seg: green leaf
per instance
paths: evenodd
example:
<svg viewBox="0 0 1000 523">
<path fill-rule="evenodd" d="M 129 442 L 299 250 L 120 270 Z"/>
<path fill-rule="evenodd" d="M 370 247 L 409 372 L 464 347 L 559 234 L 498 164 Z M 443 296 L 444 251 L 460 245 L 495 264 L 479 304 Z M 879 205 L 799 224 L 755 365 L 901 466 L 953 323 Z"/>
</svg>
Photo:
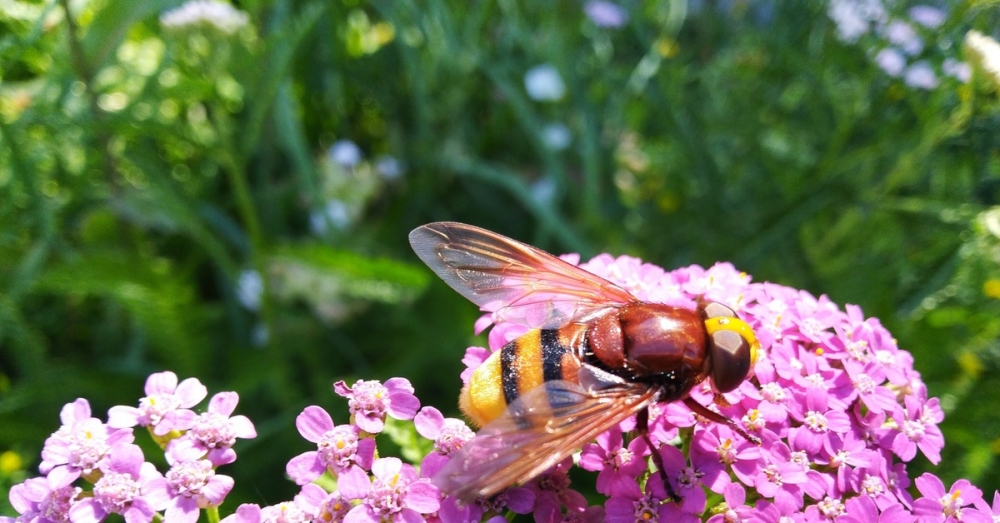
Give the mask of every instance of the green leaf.
<svg viewBox="0 0 1000 523">
<path fill-rule="evenodd" d="M 395 444 L 399 446 L 401 455 L 409 462 L 415 464 L 419 464 L 424 457 L 433 449 L 433 443 L 419 436 L 412 421 L 402 421 L 387 417 L 382 434 L 386 434 Z"/>
</svg>

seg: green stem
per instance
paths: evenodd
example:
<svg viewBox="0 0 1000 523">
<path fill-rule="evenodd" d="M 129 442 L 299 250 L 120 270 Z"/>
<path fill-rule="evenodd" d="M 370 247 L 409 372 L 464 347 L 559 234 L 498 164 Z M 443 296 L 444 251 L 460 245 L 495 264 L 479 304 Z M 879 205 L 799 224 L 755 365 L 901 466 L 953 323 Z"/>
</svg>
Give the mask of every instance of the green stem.
<svg viewBox="0 0 1000 523">
<path fill-rule="evenodd" d="M 119 170 L 117 162 L 110 150 L 111 135 L 109 131 L 103 128 L 104 121 L 103 114 L 99 106 L 93 85 L 93 81 L 96 74 L 88 61 L 83 49 L 79 35 L 79 30 L 69 5 L 69 0 L 60 0 L 60 4 L 64 11 L 68 35 L 67 39 L 72 60 L 72 66 L 83 84 L 91 120 L 94 124 L 94 139 L 103 155 L 104 171 L 108 177 L 112 191 L 117 192 L 118 187 L 117 182 Z"/>
<path fill-rule="evenodd" d="M 260 274 L 263 288 L 260 312 L 261 318 L 265 325 L 271 325 L 271 311 L 269 306 L 267 276 L 264 253 L 265 243 L 257 211 L 246 176 L 246 164 L 237 146 L 232 139 L 234 127 L 231 123 L 224 109 L 220 109 L 218 119 L 219 135 L 222 142 L 222 153 L 219 157 L 235 197 L 237 209 L 248 235 L 251 248 L 250 258 L 253 268 Z"/>
<path fill-rule="evenodd" d="M 218 508 L 217 506 L 212 506 L 205 509 L 207 518 L 209 523 L 219 523 L 220 520 Z"/>
</svg>

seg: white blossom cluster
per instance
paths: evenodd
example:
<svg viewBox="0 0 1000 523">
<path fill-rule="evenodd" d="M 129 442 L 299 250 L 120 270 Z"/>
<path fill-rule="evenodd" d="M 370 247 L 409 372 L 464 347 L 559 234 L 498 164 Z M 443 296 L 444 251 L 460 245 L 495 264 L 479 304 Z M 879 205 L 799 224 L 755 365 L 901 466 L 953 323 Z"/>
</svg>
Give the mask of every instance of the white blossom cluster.
<svg viewBox="0 0 1000 523">
<path fill-rule="evenodd" d="M 227 34 L 231 34 L 247 24 L 249 20 L 248 14 L 235 8 L 231 4 L 215 0 L 191 0 L 176 8 L 163 13 L 160 18 L 161 25 L 167 28 L 180 28 L 203 24 L 210 25 Z"/>
<path fill-rule="evenodd" d="M 986 74 L 990 80 L 1000 87 L 1000 43 L 993 39 L 977 31 L 971 31 L 966 35 L 965 42 L 965 46 L 971 58 L 977 65 L 979 70 Z"/>
<path fill-rule="evenodd" d="M 939 85 L 941 75 L 950 76 L 962 82 L 968 82 L 971 71 L 969 65 L 952 57 L 947 57 L 937 65 L 927 58 L 925 38 L 933 37 L 936 30 L 946 22 L 948 13 L 941 8 L 929 5 L 912 6 L 903 16 L 893 16 L 882 0 L 829 0 L 827 15 L 836 23 L 837 35 L 843 42 L 860 43 L 867 34 L 875 38 L 865 41 L 871 48 L 874 62 L 888 75 L 902 79 L 910 87 L 926 90 L 934 89 Z"/>
</svg>

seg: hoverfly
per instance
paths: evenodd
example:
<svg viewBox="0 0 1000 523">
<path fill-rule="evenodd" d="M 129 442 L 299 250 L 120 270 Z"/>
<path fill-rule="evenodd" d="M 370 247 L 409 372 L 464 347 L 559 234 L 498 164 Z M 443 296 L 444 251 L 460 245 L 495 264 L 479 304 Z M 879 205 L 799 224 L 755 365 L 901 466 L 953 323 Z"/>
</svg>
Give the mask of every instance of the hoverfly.
<svg viewBox="0 0 1000 523">
<path fill-rule="evenodd" d="M 752 328 L 724 304 L 701 300 L 695 310 L 642 301 L 615 284 L 541 250 L 484 229 L 455 222 L 438 222 L 415 228 L 408 237 L 415 252 L 443 281 L 499 321 L 514 322 L 533 329 L 505 345 L 476 369 L 460 394 L 460 409 L 480 430 L 433 480 L 445 492 L 466 501 L 495 494 L 506 487 L 532 479 L 630 416 L 637 415 L 637 431 L 647 439 L 648 407 L 657 402 L 683 401 L 692 411 L 708 419 L 729 426 L 749 440 L 759 441 L 727 418 L 688 397 L 692 388 L 710 377 L 716 395 L 736 389 L 747 377 L 760 349 Z M 654 450 L 654 461 L 662 473 L 663 467 Z"/>
</svg>

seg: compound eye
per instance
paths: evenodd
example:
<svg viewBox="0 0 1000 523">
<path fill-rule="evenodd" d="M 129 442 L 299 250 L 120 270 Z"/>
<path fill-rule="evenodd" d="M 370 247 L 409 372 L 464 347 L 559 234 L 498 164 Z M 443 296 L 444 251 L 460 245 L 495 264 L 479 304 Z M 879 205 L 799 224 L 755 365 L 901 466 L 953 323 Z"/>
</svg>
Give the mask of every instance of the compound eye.
<svg viewBox="0 0 1000 523">
<path fill-rule="evenodd" d="M 737 317 L 735 312 L 730 307 L 718 302 L 706 302 L 703 306 L 703 308 L 706 319 L 727 317 L 728 318 L 733 318 Z"/>
<path fill-rule="evenodd" d="M 734 330 L 722 329 L 711 333 L 709 338 L 711 363 L 711 370 L 713 386 L 716 391 L 722 393 L 729 392 L 737 388 L 747 377 L 750 370 L 752 359 L 751 345 L 741 334 Z"/>
</svg>

